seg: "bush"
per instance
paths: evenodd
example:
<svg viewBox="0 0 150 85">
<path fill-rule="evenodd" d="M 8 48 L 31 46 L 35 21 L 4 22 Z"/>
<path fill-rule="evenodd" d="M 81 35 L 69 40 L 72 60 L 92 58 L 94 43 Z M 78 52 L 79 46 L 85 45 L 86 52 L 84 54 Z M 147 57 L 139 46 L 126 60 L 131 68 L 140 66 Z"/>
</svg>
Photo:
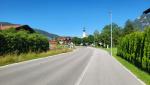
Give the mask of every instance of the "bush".
<svg viewBox="0 0 150 85">
<path fill-rule="evenodd" d="M 22 53 L 35 52 L 41 52 L 46 51 L 50 48 L 49 47 L 48 39 L 42 35 L 37 33 L 30 33 L 26 31 L 20 31 L 10 30 L 6 30 L 4 31 L 0 31 L 0 55 L 9 54 L 14 54 L 14 53 L 18 54 Z"/>
<path fill-rule="evenodd" d="M 119 43 L 118 48 L 117 55 L 121 56 L 123 58 L 132 63 L 138 67 L 145 70 L 150 73 L 150 27 L 146 27 L 144 32 L 136 32 L 129 34 L 124 37 L 121 38 Z"/>
</svg>

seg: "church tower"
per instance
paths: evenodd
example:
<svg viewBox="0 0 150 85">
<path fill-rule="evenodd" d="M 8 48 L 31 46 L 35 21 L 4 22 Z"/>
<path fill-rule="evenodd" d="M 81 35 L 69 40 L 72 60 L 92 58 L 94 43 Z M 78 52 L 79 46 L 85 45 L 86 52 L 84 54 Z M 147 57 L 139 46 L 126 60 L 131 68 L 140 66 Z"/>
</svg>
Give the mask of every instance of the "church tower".
<svg viewBox="0 0 150 85">
<path fill-rule="evenodd" d="M 84 26 L 83 31 L 83 33 L 82 38 L 88 37 L 87 36 L 86 31 Z"/>
</svg>

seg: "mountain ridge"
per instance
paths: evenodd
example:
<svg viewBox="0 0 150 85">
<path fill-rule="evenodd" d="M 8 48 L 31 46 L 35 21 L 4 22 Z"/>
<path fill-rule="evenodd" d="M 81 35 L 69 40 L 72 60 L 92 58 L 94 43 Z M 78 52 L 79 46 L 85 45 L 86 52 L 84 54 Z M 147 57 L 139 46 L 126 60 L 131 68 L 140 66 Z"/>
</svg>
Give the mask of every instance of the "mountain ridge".
<svg viewBox="0 0 150 85">
<path fill-rule="evenodd" d="M 135 27 L 140 29 L 141 31 L 142 29 L 143 31 L 146 26 L 150 26 L 150 14 L 145 14 L 141 15 L 138 19 L 137 17 L 133 22 L 133 23 Z"/>
<path fill-rule="evenodd" d="M 47 37 L 49 38 L 47 39 L 53 39 L 59 37 L 59 35 L 51 33 L 48 32 L 40 29 L 34 29 L 35 31 Z"/>
</svg>

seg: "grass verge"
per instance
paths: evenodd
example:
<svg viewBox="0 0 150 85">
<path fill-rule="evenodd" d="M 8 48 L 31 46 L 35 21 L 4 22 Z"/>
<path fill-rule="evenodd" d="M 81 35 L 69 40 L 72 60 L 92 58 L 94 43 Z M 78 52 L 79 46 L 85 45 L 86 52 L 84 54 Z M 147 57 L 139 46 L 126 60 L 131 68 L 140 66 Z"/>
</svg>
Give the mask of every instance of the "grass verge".
<svg viewBox="0 0 150 85">
<path fill-rule="evenodd" d="M 117 53 L 117 48 L 113 48 L 113 53 L 112 53 L 115 58 L 123 65 L 128 69 L 135 75 L 144 82 L 145 82 L 146 85 L 150 85 L 150 75 L 146 72 L 138 68 L 134 65 L 122 58 L 116 55 Z M 104 49 L 107 50 L 109 53 L 110 51 L 110 49 Z"/>
<path fill-rule="evenodd" d="M 19 62 L 24 61 L 35 59 L 45 57 L 54 55 L 62 53 L 70 52 L 72 50 L 67 48 L 62 48 L 60 49 L 50 50 L 50 51 L 39 53 L 30 53 L 17 55 L 15 54 L 11 54 L 3 56 L 0 56 L 0 66 L 2 66 L 10 64 Z"/>
</svg>

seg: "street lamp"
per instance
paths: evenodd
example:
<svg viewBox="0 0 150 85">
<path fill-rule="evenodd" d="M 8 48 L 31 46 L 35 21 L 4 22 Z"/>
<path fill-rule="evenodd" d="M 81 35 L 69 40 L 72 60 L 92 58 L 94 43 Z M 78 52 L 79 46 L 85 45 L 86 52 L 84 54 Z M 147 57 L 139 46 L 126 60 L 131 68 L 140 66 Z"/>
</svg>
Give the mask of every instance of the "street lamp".
<svg viewBox="0 0 150 85">
<path fill-rule="evenodd" d="M 111 57 L 112 55 L 112 12 L 110 10 L 109 15 L 110 13 L 110 18 L 111 30 Z"/>
</svg>

